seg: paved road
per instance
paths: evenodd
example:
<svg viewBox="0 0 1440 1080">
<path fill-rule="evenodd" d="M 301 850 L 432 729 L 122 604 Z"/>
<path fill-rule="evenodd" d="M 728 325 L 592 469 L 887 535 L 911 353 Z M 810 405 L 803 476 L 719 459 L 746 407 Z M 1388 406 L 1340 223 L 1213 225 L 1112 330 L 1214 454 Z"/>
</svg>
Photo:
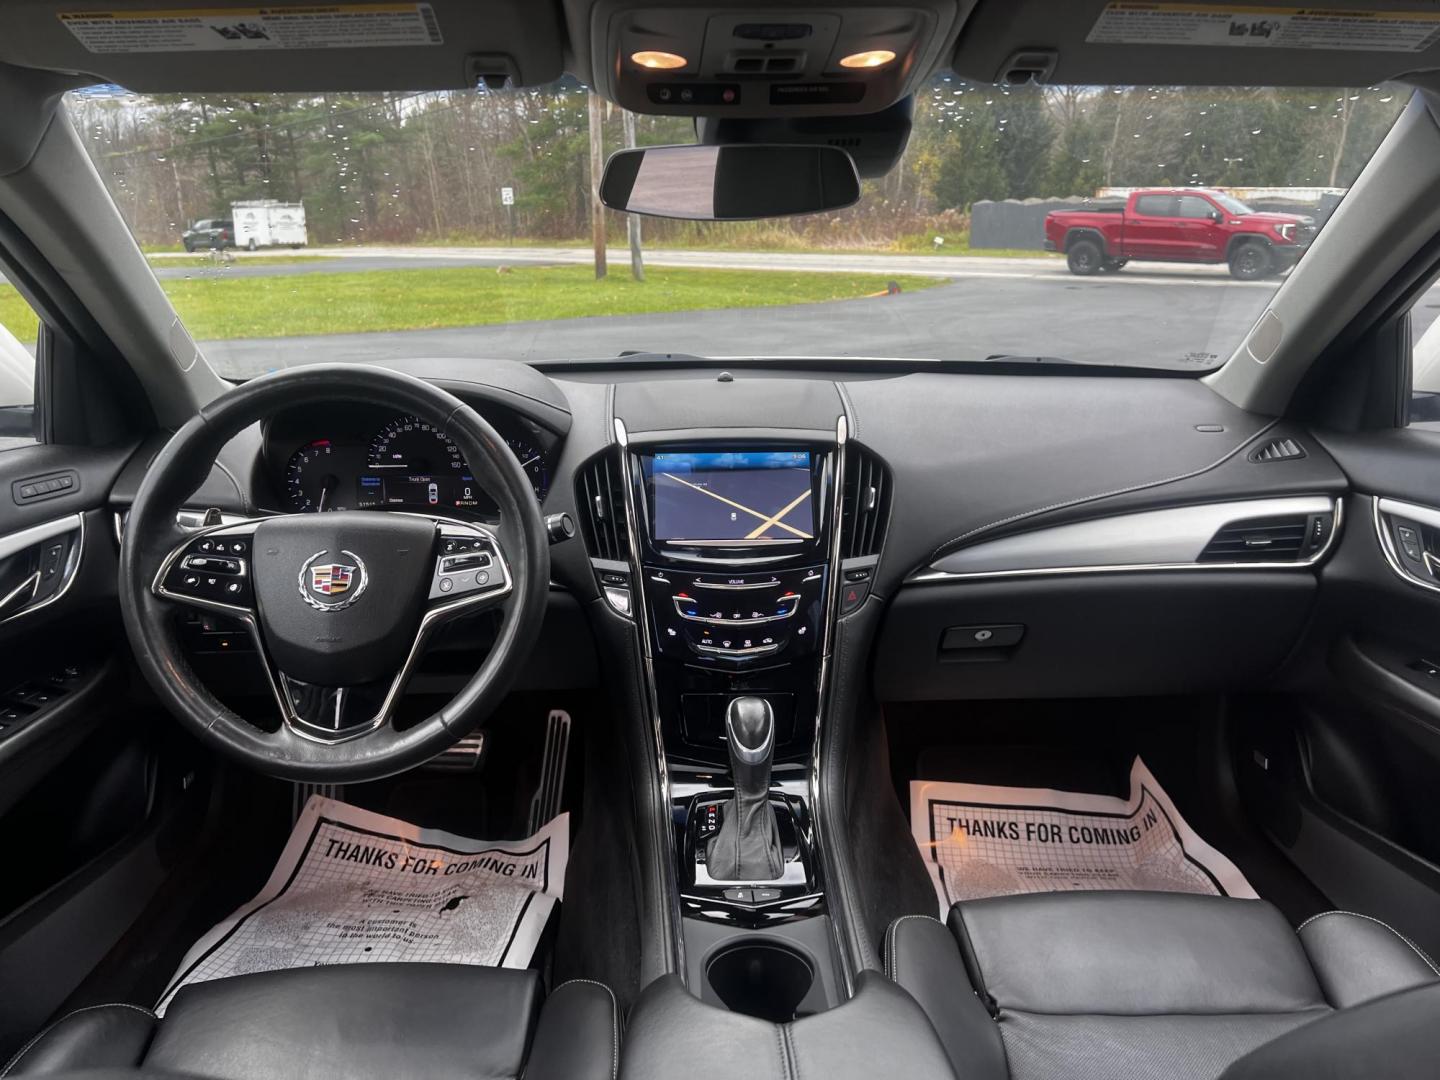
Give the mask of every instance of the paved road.
<svg viewBox="0 0 1440 1080">
<path fill-rule="evenodd" d="M 1146 366 L 1207 367 L 1225 358 L 1259 314 L 1278 283 L 1234 283 L 1223 267 L 1134 263 L 1119 274 L 1080 279 L 1069 274 L 1061 259 L 728 252 L 650 251 L 647 265 L 917 275 L 948 279 L 945 286 L 900 295 L 788 307 L 606 317 L 476 327 L 204 343 L 206 354 L 223 374 L 243 377 L 294 364 L 337 361 L 383 362 L 402 357 L 431 356 L 550 360 L 610 357 L 627 350 L 693 353 L 714 356 L 895 356 L 974 359 L 997 353 L 1051 355 L 1084 361 Z M 247 266 L 243 251 L 222 273 L 246 276 L 456 266 L 588 264 L 591 252 L 575 248 L 479 248 L 357 247 L 323 249 L 326 261 Z M 1439 287 L 1414 309 L 1417 336 L 1440 314 Z M 615 273 L 627 273 L 628 253 L 619 248 L 609 251 Z M 195 275 L 195 268 L 163 268 L 164 276 Z"/>
<path fill-rule="evenodd" d="M 1126 274 L 1116 277 L 1078 279 L 1066 274 L 991 276 L 962 275 L 939 287 L 896 295 L 794 306 L 588 318 L 475 327 L 204 343 L 205 354 L 224 375 L 249 376 L 282 366 L 333 361 L 382 362 L 405 356 L 501 358 L 524 360 L 610 357 L 627 350 L 691 353 L 714 356 L 857 356 L 979 359 L 995 353 L 1040 354 L 1094 362 L 1207 368 L 1228 354 L 1263 308 L 1273 286 L 1168 287 L 1169 278 Z"/>
</svg>

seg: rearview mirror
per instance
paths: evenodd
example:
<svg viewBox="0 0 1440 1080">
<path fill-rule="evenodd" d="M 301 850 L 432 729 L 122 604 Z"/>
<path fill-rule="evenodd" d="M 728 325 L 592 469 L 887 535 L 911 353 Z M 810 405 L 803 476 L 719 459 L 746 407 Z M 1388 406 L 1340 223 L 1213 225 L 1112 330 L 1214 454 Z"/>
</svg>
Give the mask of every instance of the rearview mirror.
<svg viewBox="0 0 1440 1080">
<path fill-rule="evenodd" d="M 843 149 L 826 146 L 742 145 L 681 145 L 622 150 L 610 157 L 599 189 L 602 202 L 611 209 L 650 216 L 708 221 L 732 221 L 800 215 L 846 208 L 859 200 L 860 186 L 854 163 Z"/>
</svg>

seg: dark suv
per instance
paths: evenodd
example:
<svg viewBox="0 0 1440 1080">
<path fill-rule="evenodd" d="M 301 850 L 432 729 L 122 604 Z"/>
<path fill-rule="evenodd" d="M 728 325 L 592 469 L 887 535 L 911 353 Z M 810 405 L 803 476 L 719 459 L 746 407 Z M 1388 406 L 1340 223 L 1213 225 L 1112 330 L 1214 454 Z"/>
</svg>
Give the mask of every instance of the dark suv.
<svg viewBox="0 0 1440 1080">
<path fill-rule="evenodd" d="M 221 249 L 235 246 L 234 222 L 229 219 L 203 219 L 196 222 L 181 235 L 182 242 L 187 252 L 206 249 Z"/>
</svg>

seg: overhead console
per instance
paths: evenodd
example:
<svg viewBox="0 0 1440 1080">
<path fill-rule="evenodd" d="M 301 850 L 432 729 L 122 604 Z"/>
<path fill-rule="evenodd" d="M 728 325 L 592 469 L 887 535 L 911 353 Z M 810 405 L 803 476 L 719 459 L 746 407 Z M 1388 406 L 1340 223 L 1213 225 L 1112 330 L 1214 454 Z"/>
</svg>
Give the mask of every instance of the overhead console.
<svg viewBox="0 0 1440 1080">
<path fill-rule="evenodd" d="M 910 95 L 947 53 L 970 5 L 966 0 L 908 0 L 880 5 L 836 6 L 807 2 L 759 4 L 748 10 L 683 0 L 649 3 L 632 0 L 566 0 L 573 40 L 590 42 L 589 57 L 576 58 L 591 68 L 591 82 L 601 94 L 635 112 L 697 116 L 769 117 L 875 113 Z"/>
</svg>

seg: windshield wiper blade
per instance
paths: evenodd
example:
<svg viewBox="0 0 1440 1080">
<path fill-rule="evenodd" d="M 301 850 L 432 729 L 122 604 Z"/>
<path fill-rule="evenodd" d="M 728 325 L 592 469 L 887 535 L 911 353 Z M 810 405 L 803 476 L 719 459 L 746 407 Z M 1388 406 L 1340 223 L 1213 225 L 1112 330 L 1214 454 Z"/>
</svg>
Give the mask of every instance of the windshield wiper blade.
<svg viewBox="0 0 1440 1080">
<path fill-rule="evenodd" d="M 1065 365 L 1084 365 L 1085 362 L 1062 357 L 1043 355 L 993 354 L 984 357 L 984 362 L 1026 363 Z"/>
</svg>

